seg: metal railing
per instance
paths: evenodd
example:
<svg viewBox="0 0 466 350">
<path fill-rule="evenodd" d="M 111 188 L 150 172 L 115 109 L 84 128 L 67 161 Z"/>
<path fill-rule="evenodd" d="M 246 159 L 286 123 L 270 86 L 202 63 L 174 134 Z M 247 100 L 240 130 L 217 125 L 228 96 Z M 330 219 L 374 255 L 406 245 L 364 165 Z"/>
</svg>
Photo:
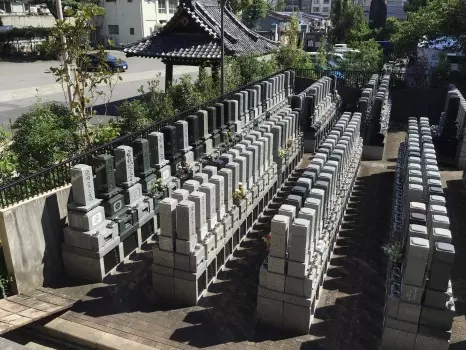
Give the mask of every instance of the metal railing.
<svg viewBox="0 0 466 350">
<path fill-rule="evenodd" d="M 325 76 L 329 77 L 334 75 L 337 79 L 337 84 L 358 88 L 365 86 L 373 74 L 380 74 L 380 72 L 356 71 L 344 71 L 336 69 L 337 70 L 330 70 L 308 69 L 296 69 L 295 71 L 297 77 L 312 78 L 310 79 L 317 80 Z"/>
<path fill-rule="evenodd" d="M 194 114 L 199 110 L 212 106 L 216 103 L 230 98 L 237 92 L 250 88 L 255 85 L 276 75 L 284 72 L 286 70 L 280 70 L 273 74 L 259 80 L 237 88 L 213 99 L 205 102 L 200 105 L 179 113 L 175 115 L 156 122 L 149 126 L 136 132 L 120 137 L 109 143 L 97 147 L 32 174 L 24 176 L 0 187 L 0 207 L 6 207 L 26 199 L 42 194 L 70 183 L 70 169 L 77 164 L 92 164 L 92 158 L 100 154 L 110 153 L 116 148 L 121 145 L 130 145 L 136 138 L 147 138 L 151 132 L 161 131 L 164 126 L 171 124 L 179 120 L 185 120 L 187 116 Z"/>
<path fill-rule="evenodd" d="M 161 131 L 164 126 L 171 124 L 178 120 L 184 120 L 188 116 L 216 103 L 230 98 L 237 92 L 250 88 L 255 85 L 286 70 L 281 70 L 269 76 L 235 89 L 225 94 L 205 102 L 200 105 L 158 121 L 151 125 L 134 133 L 120 137 L 109 143 L 97 147 L 91 150 L 68 159 L 32 174 L 24 176 L 0 187 L 0 207 L 5 207 L 26 199 L 42 194 L 70 183 L 70 170 L 74 165 L 82 163 L 89 164 L 94 156 L 105 153 L 110 153 L 117 147 L 121 145 L 130 145 L 136 138 L 147 138 L 150 133 L 156 131 Z M 337 84 L 357 88 L 363 88 L 369 80 L 373 74 L 382 74 L 382 72 L 375 72 L 353 71 L 306 69 L 294 69 L 296 77 L 318 79 L 325 76 L 336 76 Z M 418 75 L 410 73 L 400 74 L 392 72 L 390 84 L 391 88 L 405 84 L 406 87 L 433 87 L 438 84 L 433 84 L 430 75 Z"/>
</svg>

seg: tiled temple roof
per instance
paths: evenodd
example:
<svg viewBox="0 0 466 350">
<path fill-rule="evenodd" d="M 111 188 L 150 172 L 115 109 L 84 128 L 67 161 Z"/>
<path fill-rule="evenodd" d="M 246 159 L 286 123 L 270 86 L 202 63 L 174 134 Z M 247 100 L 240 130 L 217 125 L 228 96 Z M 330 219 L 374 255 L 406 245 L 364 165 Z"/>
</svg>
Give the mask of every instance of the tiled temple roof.
<svg viewBox="0 0 466 350">
<path fill-rule="evenodd" d="M 124 52 L 129 56 L 136 56 L 156 58 L 160 58 L 164 61 L 191 62 L 214 62 L 220 60 L 221 50 L 220 44 L 221 30 L 220 26 L 221 20 L 219 4 L 211 0 L 192 1 L 188 0 L 182 0 L 177 11 L 170 21 L 156 33 L 124 48 Z M 251 54 L 263 55 L 278 49 L 279 44 L 259 35 L 248 28 L 225 7 L 224 15 L 225 49 L 225 56 L 243 56 Z"/>
</svg>

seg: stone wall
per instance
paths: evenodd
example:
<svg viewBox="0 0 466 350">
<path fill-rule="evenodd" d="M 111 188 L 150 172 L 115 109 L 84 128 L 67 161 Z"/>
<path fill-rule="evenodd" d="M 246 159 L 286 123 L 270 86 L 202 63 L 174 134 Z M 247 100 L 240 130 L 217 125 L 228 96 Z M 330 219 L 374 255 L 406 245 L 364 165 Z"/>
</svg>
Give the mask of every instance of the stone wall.
<svg viewBox="0 0 466 350">
<path fill-rule="evenodd" d="M 40 16 L 18 15 L 2 15 L 1 18 L 4 26 L 13 26 L 18 28 L 31 26 L 36 27 L 51 27 L 55 26 L 55 18 L 52 16 Z"/>
<path fill-rule="evenodd" d="M 3 247 L 8 272 L 14 279 L 13 287 L 14 291 L 19 293 L 33 289 L 37 287 L 51 285 L 63 274 L 63 265 L 61 253 L 61 244 L 63 240 L 63 229 L 65 225 L 67 213 L 67 204 L 69 200 L 71 186 L 69 185 L 37 197 L 4 209 L 0 210 L 0 237 Z"/>
<path fill-rule="evenodd" d="M 428 117 L 430 122 L 433 124 L 437 124 L 445 103 L 445 97 L 447 93 L 447 88 L 415 88 L 408 87 L 404 88 L 392 88 L 391 90 L 392 106 L 392 120 L 396 122 L 405 123 L 407 122 L 409 117 Z"/>
</svg>

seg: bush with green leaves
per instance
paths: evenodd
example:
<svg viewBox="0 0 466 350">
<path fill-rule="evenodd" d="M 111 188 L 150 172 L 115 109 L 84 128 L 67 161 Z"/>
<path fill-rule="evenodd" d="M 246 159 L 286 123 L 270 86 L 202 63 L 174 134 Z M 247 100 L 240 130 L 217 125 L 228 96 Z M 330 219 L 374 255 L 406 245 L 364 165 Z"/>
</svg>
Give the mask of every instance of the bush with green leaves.
<svg viewBox="0 0 466 350">
<path fill-rule="evenodd" d="M 92 134 L 93 143 L 95 147 L 106 144 L 114 140 L 120 136 L 120 126 L 116 121 L 110 120 L 108 124 L 102 124 L 93 125 L 90 130 L 91 136 Z"/>
<path fill-rule="evenodd" d="M 173 107 L 173 102 L 170 95 L 164 92 L 160 87 L 161 74 L 158 74 L 156 80 L 150 81 L 147 84 L 147 89 L 143 86 L 140 87 L 139 92 L 144 96 L 144 100 L 147 104 L 149 109 L 149 113 L 148 117 L 154 122 L 160 120 L 165 119 L 175 114 L 175 111 Z"/>
<path fill-rule="evenodd" d="M 201 67 L 198 78 L 194 79 L 189 75 L 185 75 L 174 81 L 172 85 L 164 91 L 160 88 L 160 74 L 155 81 L 149 81 L 146 87 L 142 86 L 139 91 L 143 95 L 142 99 L 123 103 L 118 109 L 119 115 L 117 122 L 122 132 L 129 133 L 137 131 L 152 124 L 152 123 L 172 117 L 176 114 L 188 110 L 217 97 L 220 93 L 219 78 L 207 73 L 207 69 Z M 225 66 L 225 88 L 227 92 L 270 75 L 277 71 L 276 61 L 273 56 L 269 59 L 252 56 L 235 58 L 227 58 Z"/>
<path fill-rule="evenodd" d="M 22 176 L 39 170 L 64 160 L 80 152 L 83 148 L 82 140 L 77 132 L 79 124 L 75 117 L 71 114 L 66 106 L 54 103 L 46 104 L 37 103 L 30 111 L 20 116 L 14 123 L 12 127 L 14 134 L 10 148 L 16 155 L 19 161 L 17 170 Z"/>
<path fill-rule="evenodd" d="M 130 101 L 126 101 L 116 109 L 118 109 L 119 116 L 117 120 L 119 127 L 123 134 L 127 134 L 135 132 L 139 130 L 152 124 L 154 122 L 150 117 L 150 110 L 149 105 L 147 102 L 139 100 L 134 100 Z"/>
<path fill-rule="evenodd" d="M 379 45 L 374 39 L 369 40 L 355 43 L 354 44 L 353 48 L 358 50 L 360 52 L 349 52 L 345 54 L 345 58 L 342 62 L 341 67 L 343 70 L 350 71 L 361 71 L 376 72 L 380 70 L 382 63 L 383 55 Z"/>
</svg>

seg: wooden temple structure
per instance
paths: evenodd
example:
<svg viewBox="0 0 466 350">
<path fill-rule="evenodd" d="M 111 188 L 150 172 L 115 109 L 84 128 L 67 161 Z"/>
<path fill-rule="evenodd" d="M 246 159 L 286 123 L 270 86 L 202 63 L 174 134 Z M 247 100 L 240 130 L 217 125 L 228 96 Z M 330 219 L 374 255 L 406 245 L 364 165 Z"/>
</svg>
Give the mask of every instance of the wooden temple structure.
<svg viewBox="0 0 466 350">
<path fill-rule="evenodd" d="M 166 86 L 171 85 L 173 78 L 173 65 L 185 65 L 211 67 L 213 71 L 218 71 L 221 60 L 221 9 L 219 3 L 215 0 L 181 0 L 176 13 L 166 25 L 150 36 L 130 45 L 123 50 L 127 56 L 135 56 L 161 59 L 166 66 Z M 265 55 L 278 49 L 279 43 L 268 39 L 256 33 L 245 26 L 229 9 L 224 8 L 224 34 L 225 56 L 239 57 L 252 54 L 259 55 Z"/>
</svg>

